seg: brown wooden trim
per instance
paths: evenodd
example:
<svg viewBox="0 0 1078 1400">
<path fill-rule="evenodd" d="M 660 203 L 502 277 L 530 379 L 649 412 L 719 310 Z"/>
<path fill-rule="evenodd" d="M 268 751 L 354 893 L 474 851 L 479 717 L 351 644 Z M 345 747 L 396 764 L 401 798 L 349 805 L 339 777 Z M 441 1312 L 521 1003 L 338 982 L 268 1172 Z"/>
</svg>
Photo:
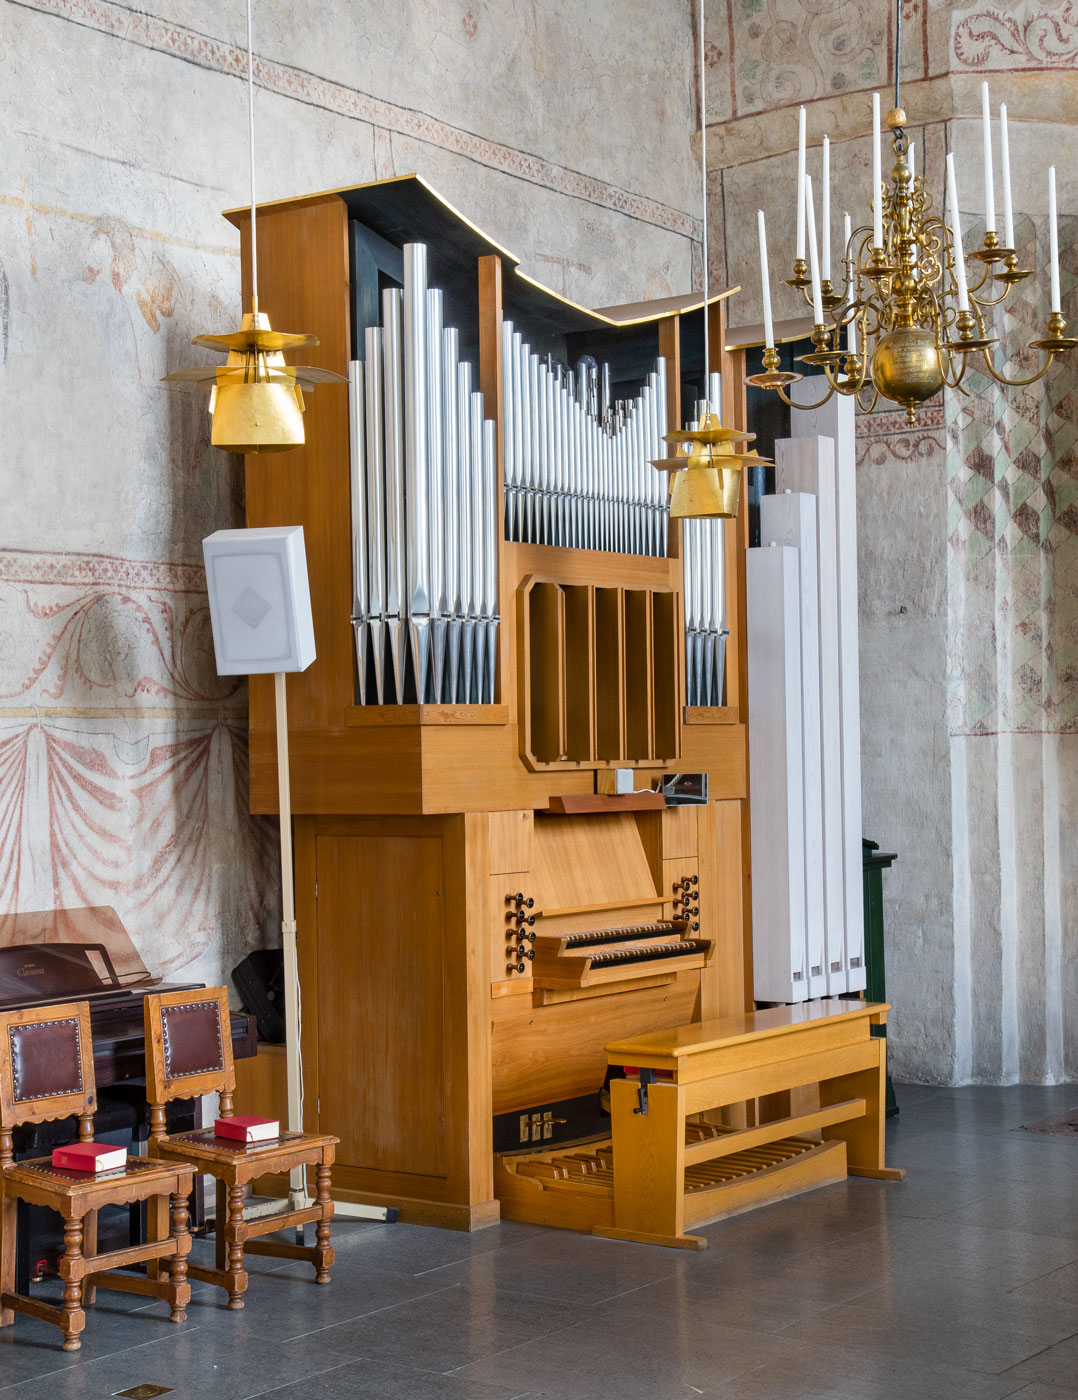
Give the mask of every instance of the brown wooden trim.
<svg viewBox="0 0 1078 1400">
<path fill-rule="evenodd" d="M 347 706 L 344 711 L 344 724 L 349 727 L 407 728 L 417 726 L 453 725 L 458 726 L 499 726 L 509 723 L 509 707 L 502 704 L 478 705 L 448 705 L 425 704 L 421 705 L 387 705 Z"/>
</svg>

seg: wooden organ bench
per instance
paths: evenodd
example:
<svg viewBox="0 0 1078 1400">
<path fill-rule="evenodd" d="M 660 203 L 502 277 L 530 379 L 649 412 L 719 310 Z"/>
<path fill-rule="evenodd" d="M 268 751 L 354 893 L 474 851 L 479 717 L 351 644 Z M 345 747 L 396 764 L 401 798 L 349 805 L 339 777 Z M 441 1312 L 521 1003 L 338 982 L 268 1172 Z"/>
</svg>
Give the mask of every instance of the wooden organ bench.
<svg viewBox="0 0 1078 1400">
<path fill-rule="evenodd" d="M 696 1249 L 706 1248 L 707 1240 L 685 1230 L 854 1175 L 898 1182 L 906 1172 L 886 1167 L 884 1157 L 886 1042 L 870 1032 L 886 1020 L 887 1004 L 831 999 L 758 1011 L 617 1040 L 607 1045 L 608 1064 L 626 1077 L 611 1080 L 612 1139 L 561 1151 L 501 1160 L 503 1210 L 510 1195 L 514 1218 L 586 1228 L 603 1237 Z M 818 1106 L 754 1126 L 732 1127 L 702 1120 L 701 1115 L 806 1086 L 818 1086 Z"/>
</svg>

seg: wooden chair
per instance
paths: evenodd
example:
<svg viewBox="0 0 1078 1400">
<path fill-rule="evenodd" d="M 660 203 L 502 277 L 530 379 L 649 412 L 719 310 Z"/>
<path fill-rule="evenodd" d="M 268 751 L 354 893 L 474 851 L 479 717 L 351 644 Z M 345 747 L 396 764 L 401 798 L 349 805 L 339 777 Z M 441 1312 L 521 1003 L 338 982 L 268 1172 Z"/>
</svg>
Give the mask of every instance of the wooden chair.
<svg viewBox="0 0 1078 1400">
<path fill-rule="evenodd" d="M 65 1351 L 79 1350 L 85 1321 L 83 1302 L 92 1302 L 94 1286 L 162 1297 L 170 1303 L 172 1321 L 183 1322 L 190 1293 L 185 1260 L 190 1248 L 187 1200 L 192 1188 L 195 1167 L 180 1160 L 164 1162 L 129 1157 L 124 1169 L 100 1177 L 52 1169 L 51 1157 L 14 1161 L 12 1128 L 78 1115 L 80 1140 L 92 1140 L 95 1089 L 89 1007 L 86 1002 L 0 1013 L 0 1327 L 13 1324 L 16 1310 L 60 1327 Z M 53 1208 L 64 1218 L 65 1249 L 58 1268 L 65 1285 L 62 1307 L 15 1292 L 17 1201 Z M 96 1254 L 97 1212 L 107 1205 L 127 1205 L 145 1201 L 157 1206 L 160 1221 L 171 1220 L 154 1242 Z M 149 1261 L 168 1264 L 165 1276 L 119 1275 L 110 1271 Z"/>
<path fill-rule="evenodd" d="M 275 1141 L 245 1145 L 216 1138 L 213 1127 L 169 1136 L 165 1134 L 165 1104 L 171 1100 L 218 1092 L 221 1117 L 232 1116 L 235 1082 L 226 987 L 153 995 L 145 998 L 147 1092 L 151 1107 L 149 1155 L 161 1159 L 194 1161 L 199 1171 L 214 1177 L 217 1186 L 216 1267 L 189 1266 L 190 1277 L 228 1289 L 228 1308 L 241 1309 L 249 1278 L 243 1266 L 245 1252 L 308 1260 L 316 1270 L 316 1283 L 329 1283 L 334 1254 L 330 1241 L 333 1204 L 330 1195 L 331 1168 L 337 1137 L 283 1131 Z M 244 1219 L 245 1188 L 255 1178 L 312 1165 L 316 1168 L 316 1199 L 313 1205 L 251 1220 Z M 254 1237 L 316 1221 L 316 1245 L 308 1246 L 261 1240 Z M 165 1220 L 159 1214 L 155 1227 L 163 1233 Z"/>
</svg>

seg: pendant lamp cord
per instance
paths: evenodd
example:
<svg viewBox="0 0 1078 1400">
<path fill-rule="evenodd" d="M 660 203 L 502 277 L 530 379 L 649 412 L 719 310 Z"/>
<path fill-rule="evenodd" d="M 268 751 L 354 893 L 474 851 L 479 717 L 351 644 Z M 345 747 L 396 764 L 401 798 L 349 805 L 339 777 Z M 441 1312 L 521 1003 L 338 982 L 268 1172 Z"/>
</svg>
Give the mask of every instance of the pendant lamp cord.
<svg viewBox="0 0 1078 1400">
<path fill-rule="evenodd" d="M 251 235 L 252 305 L 252 311 L 257 315 L 258 307 L 258 276 L 255 177 L 255 139 L 252 17 L 253 0 L 247 0 L 247 37 L 248 61 L 247 65 L 249 109 Z"/>
<path fill-rule="evenodd" d="M 701 144 L 702 198 L 703 210 L 702 237 L 703 285 L 703 350 L 704 354 L 703 373 L 703 398 L 708 401 L 710 386 L 709 333 L 709 307 L 708 303 L 709 287 L 708 216 L 707 144 L 705 23 L 704 0 L 700 0 L 699 13 L 699 56 Z"/>
<path fill-rule="evenodd" d="M 902 19 L 902 0 L 896 0 L 895 60 L 895 100 L 894 105 L 896 109 L 900 109 L 900 66 Z"/>
</svg>

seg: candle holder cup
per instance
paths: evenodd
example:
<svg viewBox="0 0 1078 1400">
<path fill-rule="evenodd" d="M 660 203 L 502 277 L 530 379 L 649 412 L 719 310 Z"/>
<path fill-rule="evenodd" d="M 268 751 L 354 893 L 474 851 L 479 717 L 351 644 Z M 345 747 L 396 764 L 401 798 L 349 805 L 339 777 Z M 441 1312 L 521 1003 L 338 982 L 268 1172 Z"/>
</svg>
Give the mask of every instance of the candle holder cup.
<svg viewBox="0 0 1078 1400">
<path fill-rule="evenodd" d="M 1039 349 L 1053 355 L 1066 352 L 1078 346 L 1078 338 L 1066 337 L 1062 335 L 1067 323 L 1059 312 L 1053 312 L 1049 319 L 1048 326 L 1048 336 L 1042 339 L 1031 342 L 1032 348 Z"/>
<path fill-rule="evenodd" d="M 792 371 L 779 370 L 780 359 L 777 350 L 773 346 L 765 349 L 762 362 L 764 367 L 763 371 L 746 377 L 744 382 L 757 387 L 775 389 L 787 386 L 802 379 L 803 375 Z"/>
</svg>

